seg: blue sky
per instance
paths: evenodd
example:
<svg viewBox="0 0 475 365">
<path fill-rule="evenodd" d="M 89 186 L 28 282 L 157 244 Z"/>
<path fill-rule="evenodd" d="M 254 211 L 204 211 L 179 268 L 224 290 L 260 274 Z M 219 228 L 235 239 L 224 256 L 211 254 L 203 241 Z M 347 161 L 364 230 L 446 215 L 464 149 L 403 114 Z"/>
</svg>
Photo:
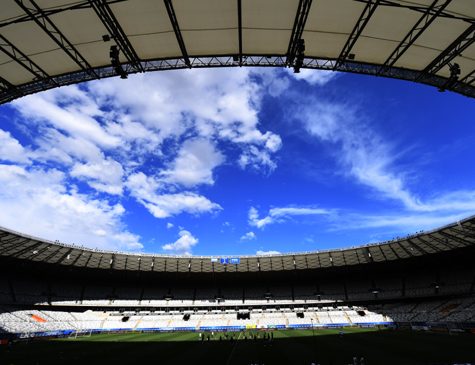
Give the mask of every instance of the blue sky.
<svg viewBox="0 0 475 365">
<path fill-rule="evenodd" d="M 453 93 L 440 93 L 434 88 L 407 82 L 358 75 L 306 70 L 297 75 L 286 69 L 230 68 L 174 71 L 133 75 L 127 80 L 116 78 L 65 87 L 25 97 L 0 108 L 0 226 L 48 239 L 96 248 L 152 253 L 210 255 L 300 252 L 352 246 L 381 241 L 440 226 L 474 214 L 475 209 L 475 126 L 473 112 L 474 101 Z"/>
</svg>

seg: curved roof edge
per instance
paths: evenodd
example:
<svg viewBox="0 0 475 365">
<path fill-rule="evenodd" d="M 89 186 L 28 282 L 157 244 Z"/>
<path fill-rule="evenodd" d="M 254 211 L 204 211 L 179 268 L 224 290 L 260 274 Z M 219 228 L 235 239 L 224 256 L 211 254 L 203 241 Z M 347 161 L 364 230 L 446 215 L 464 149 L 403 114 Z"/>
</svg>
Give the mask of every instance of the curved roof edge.
<svg viewBox="0 0 475 365">
<path fill-rule="evenodd" d="M 327 253 L 334 253 L 387 245 L 395 243 L 407 242 L 413 239 L 428 237 L 432 234 L 451 228 L 458 227 L 461 229 L 461 233 L 468 238 L 472 239 L 472 241 L 468 241 L 466 246 L 475 244 L 475 215 L 468 217 L 446 225 L 427 231 L 422 231 L 419 233 L 386 241 L 342 248 L 287 253 L 256 255 L 224 255 L 220 254 L 214 255 L 179 255 L 140 253 L 124 251 L 117 251 L 96 249 L 53 241 L 29 235 L 0 226 L 0 244 L 4 243 L 3 238 L 8 235 L 12 235 L 17 236 L 17 239 L 24 238 L 33 241 L 35 241 L 54 246 L 78 249 L 85 252 L 143 257 L 166 258 L 207 259 L 219 257 L 258 258 L 272 257 L 273 258 L 293 256 L 312 255 Z M 470 223 L 469 225 L 474 227 L 466 227 L 462 225 L 465 223 Z M 6 250 L 0 250 L 0 256 Z M 467 228 L 468 232 L 464 230 Z"/>
<path fill-rule="evenodd" d="M 448 90 L 468 97 L 475 98 L 475 84 L 471 85 L 475 78 L 468 83 L 456 82 L 448 88 L 447 85 L 448 78 L 413 70 L 358 62 L 340 62 L 334 59 L 327 59 L 305 58 L 303 62 L 302 68 L 320 70 L 345 72 L 397 79 L 415 82 L 435 87 L 441 90 Z M 146 72 L 193 68 L 236 67 L 244 66 L 251 67 L 286 67 L 288 63 L 286 56 L 252 55 L 243 56 L 242 64 L 232 56 L 206 56 L 189 58 L 190 66 L 188 66 L 184 58 L 161 59 L 141 61 L 141 68 Z M 39 92 L 59 87 L 106 78 L 120 76 L 112 65 L 93 68 L 93 72 L 80 71 L 52 77 L 48 79 L 41 79 L 15 87 L 11 86 L 0 87 L 0 105 L 7 103 L 19 98 Z M 137 68 L 125 63 L 127 74 L 138 73 Z"/>
</svg>

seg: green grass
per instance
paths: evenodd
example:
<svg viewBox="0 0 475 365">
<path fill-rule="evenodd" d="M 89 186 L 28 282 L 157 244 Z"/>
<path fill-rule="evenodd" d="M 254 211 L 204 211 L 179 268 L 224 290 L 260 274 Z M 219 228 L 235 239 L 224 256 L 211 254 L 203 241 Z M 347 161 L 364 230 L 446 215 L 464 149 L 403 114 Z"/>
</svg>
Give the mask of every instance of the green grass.
<svg viewBox="0 0 475 365">
<path fill-rule="evenodd" d="M 315 330 L 315 342 L 311 330 L 287 331 L 274 332 L 275 340 L 271 346 L 264 343 L 263 339 L 245 341 L 241 338 L 232 345 L 227 341 L 213 341 L 201 343 L 197 333 L 145 333 L 109 334 L 95 335 L 89 338 L 45 340 L 23 345 L 13 344 L 10 354 L 5 353 L 6 346 L 0 346 L 0 364 L 34 364 L 147 364 L 232 365 L 253 364 L 256 360 L 267 365 L 286 364 L 309 364 L 316 359 L 315 344 L 318 352 L 318 363 L 328 365 L 331 359 L 334 365 L 345 365 L 351 363 L 353 356 L 364 356 L 367 364 L 401 365 L 408 364 L 420 364 L 436 362 L 475 362 L 475 336 L 467 335 L 450 336 L 444 333 L 429 333 L 410 331 L 401 331 L 393 332 L 384 330 L 349 328 L 344 330 L 345 336 L 341 339 L 337 329 Z"/>
</svg>

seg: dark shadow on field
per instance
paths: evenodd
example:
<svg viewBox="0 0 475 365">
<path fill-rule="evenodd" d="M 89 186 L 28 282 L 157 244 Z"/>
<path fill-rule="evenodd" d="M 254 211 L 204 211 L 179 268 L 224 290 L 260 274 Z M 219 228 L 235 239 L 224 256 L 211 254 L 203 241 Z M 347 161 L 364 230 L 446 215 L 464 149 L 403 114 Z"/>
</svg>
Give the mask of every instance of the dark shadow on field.
<svg viewBox="0 0 475 365">
<path fill-rule="evenodd" d="M 333 365 L 346 365 L 352 363 L 353 356 L 365 357 L 365 364 L 375 364 L 396 365 L 409 364 L 470 362 L 475 360 L 475 336 L 467 335 L 451 336 L 447 334 L 403 331 L 348 329 L 341 338 L 336 330 L 315 330 L 315 338 L 311 330 L 274 332 L 274 341 L 270 343 L 261 338 L 244 340 L 221 340 L 199 341 L 197 333 L 133 334 L 95 335 L 90 338 L 35 341 L 27 345 L 13 345 L 10 353 L 5 353 L 7 346 L 0 346 L 0 364 L 83 364 L 160 364 L 235 365 L 260 363 L 268 365 L 285 364 L 308 365 L 312 363 L 326 365 L 333 361 Z"/>
</svg>

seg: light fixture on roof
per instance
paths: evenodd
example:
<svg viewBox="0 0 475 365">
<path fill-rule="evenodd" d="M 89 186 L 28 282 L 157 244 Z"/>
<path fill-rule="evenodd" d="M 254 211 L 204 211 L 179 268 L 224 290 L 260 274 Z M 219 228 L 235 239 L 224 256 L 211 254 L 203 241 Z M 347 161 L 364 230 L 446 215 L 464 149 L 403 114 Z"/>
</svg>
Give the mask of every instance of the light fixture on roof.
<svg viewBox="0 0 475 365">
<path fill-rule="evenodd" d="M 294 67 L 294 73 L 300 73 L 300 69 L 303 65 L 303 61 L 305 56 L 305 42 L 303 39 L 299 39 L 297 42 L 297 54 L 296 61 Z"/>
<path fill-rule="evenodd" d="M 110 47 L 110 53 L 111 63 L 114 68 L 114 69 L 121 79 L 127 79 L 128 76 L 126 71 L 125 71 L 120 63 L 119 56 L 120 51 L 117 45 L 114 45 Z"/>
<path fill-rule="evenodd" d="M 450 68 L 450 77 L 449 77 L 444 85 L 438 88 L 439 93 L 440 92 L 445 92 L 446 89 L 451 89 L 458 80 L 459 76 L 461 72 L 460 66 L 456 63 L 452 64 L 448 63 L 448 64 Z"/>
</svg>

